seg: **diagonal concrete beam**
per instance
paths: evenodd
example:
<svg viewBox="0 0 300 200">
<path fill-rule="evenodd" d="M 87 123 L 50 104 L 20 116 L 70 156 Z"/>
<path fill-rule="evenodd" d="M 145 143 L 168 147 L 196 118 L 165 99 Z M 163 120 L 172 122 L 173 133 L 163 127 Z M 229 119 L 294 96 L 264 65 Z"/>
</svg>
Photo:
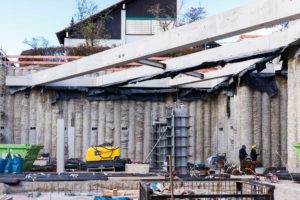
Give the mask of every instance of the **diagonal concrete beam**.
<svg viewBox="0 0 300 200">
<path fill-rule="evenodd" d="M 125 81 L 142 77 L 160 74 L 167 71 L 171 71 L 175 70 L 184 69 L 191 67 L 196 66 L 204 62 L 215 61 L 233 58 L 262 52 L 273 49 L 279 48 L 290 44 L 296 41 L 300 38 L 300 22 L 294 23 L 294 25 L 283 31 L 277 32 L 270 35 L 224 46 L 195 53 L 188 55 L 167 60 L 162 62 L 166 64 L 166 68 L 165 71 L 163 70 L 147 66 L 143 66 L 100 76 L 95 78 L 96 86 L 107 86 L 124 82 Z M 194 80 L 200 80 L 197 78 L 189 77 L 191 81 Z M 238 72 L 233 69 L 232 73 Z M 206 78 L 204 74 L 204 80 Z M 172 84 L 176 82 L 173 81 Z"/>
<path fill-rule="evenodd" d="M 203 20 L 168 31 L 139 41 L 115 48 L 99 53 L 68 63 L 49 69 L 45 70 L 29 75 L 28 83 L 23 84 L 34 86 L 59 81 L 113 67 L 123 65 L 130 62 L 148 58 L 152 56 L 161 55 L 173 51 L 196 45 L 231 37 L 236 35 L 288 21 L 300 18 L 300 0 L 258 0 L 250 5 L 238 8 L 215 16 L 209 17 Z"/>
</svg>

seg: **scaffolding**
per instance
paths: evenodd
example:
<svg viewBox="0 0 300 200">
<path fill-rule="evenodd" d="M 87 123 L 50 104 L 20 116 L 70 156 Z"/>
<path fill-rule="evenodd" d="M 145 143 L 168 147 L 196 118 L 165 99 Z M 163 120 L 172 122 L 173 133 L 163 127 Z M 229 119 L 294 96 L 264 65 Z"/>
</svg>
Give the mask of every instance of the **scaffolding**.
<svg viewBox="0 0 300 200">
<path fill-rule="evenodd" d="M 151 155 L 151 168 L 158 170 L 162 170 L 166 168 L 167 158 L 168 155 L 172 155 L 172 162 L 173 170 L 177 172 L 181 175 L 187 175 L 188 144 L 188 131 L 189 127 L 188 122 L 189 117 L 187 109 L 182 106 L 181 107 L 172 109 L 167 111 L 166 117 L 163 118 L 157 121 L 154 121 L 152 125 L 151 141 L 152 145 L 152 149 L 149 154 Z"/>
</svg>

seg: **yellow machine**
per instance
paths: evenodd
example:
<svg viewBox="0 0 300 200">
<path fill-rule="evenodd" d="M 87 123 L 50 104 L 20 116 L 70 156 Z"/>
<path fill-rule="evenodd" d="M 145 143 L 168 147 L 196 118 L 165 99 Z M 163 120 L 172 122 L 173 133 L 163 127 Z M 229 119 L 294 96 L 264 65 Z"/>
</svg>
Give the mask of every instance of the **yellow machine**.
<svg viewBox="0 0 300 200">
<path fill-rule="evenodd" d="M 109 161 L 111 161 L 121 157 L 121 152 L 119 147 L 107 146 L 100 146 L 96 147 L 90 147 L 87 152 L 86 157 L 86 161 L 89 162 Z"/>
<path fill-rule="evenodd" d="M 121 159 L 121 151 L 119 147 L 115 147 L 109 144 L 104 144 L 102 145 L 97 146 L 93 147 L 90 147 L 87 151 L 86 156 L 86 160 L 87 168 L 109 168 L 113 167 L 113 168 L 122 170 L 125 169 L 125 161 Z"/>
</svg>

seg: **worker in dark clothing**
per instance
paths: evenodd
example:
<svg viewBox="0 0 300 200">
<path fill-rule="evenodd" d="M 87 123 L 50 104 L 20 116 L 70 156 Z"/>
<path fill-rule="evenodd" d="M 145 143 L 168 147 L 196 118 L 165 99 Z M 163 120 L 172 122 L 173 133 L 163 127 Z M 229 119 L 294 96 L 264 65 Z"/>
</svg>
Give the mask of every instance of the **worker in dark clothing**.
<svg viewBox="0 0 300 200">
<path fill-rule="evenodd" d="M 252 145 L 251 150 L 250 156 L 251 156 L 252 161 L 257 161 L 257 158 L 259 154 L 256 152 L 256 145 Z"/>
<path fill-rule="evenodd" d="M 239 151 L 239 157 L 241 163 L 248 155 L 246 151 L 246 146 L 244 145 L 242 145 L 242 147 Z"/>
</svg>

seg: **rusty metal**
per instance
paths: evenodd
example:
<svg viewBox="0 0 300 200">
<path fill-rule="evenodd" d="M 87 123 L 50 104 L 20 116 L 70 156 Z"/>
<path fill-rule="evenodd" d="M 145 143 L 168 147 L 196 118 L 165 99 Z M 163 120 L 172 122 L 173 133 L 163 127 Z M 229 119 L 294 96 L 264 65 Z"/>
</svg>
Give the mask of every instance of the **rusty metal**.
<svg viewBox="0 0 300 200">
<path fill-rule="evenodd" d="M 221 199 L 250 199 L 257 200 L 255 199 L 266 200 L 274 200 L 274 193 L 275 187 L 271 185 L 250 181 L 239 181 L 231 179 L 227 180 L 214 180 L 206 181 L 208 180 L 198 181 L 175 181 L 175 186 L 178 190 L 178 185 L 182 185 L 181 189 L 182 188 L 186 191 L 194 191 L 198 189 L 205 191 L 200 194 L 186 194 L 188 195 L 180 194 L 182 195 L 175 194 L 174 197 L 176 199 Z M 155 200 L 170 199 L 172 195 L 163 194 L 161 195 L 153 192 L 150 188 L 147 183 L 143 182 L 140 185 L 140 199 L 149 200 Z M 165 184 L 168 182 L 160 182 L 159 183 Z"/>
</svg>

